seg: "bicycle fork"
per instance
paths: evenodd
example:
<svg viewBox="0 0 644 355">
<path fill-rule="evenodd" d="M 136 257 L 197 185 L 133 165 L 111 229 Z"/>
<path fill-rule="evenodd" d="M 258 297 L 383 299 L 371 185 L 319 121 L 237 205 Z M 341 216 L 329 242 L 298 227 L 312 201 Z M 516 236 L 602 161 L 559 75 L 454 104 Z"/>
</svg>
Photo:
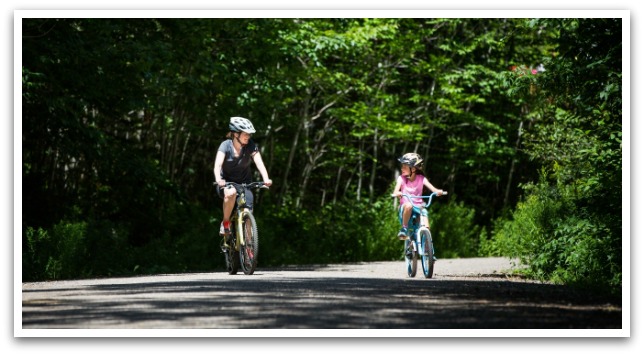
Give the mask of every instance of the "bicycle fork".
<svg viewBox="0 0 644 355">
<path fill-rule="evenodd" d="M 425 229 L 429 231 L 426 227 L 421 227 L 416 233 L 414 247 L 415 251 L 416 251 L 421 255 L 426 255 L 424 248 L 421 246 L 422 242 L 421 236 L 421 232 Z M 433 253 L 433 242 L 432 244 L 430 239 L 425 242 L 431 243 L 432 251 Z"/>
<path fill-rule="evenodd" d="M 425 251 L 420 249 L 421 240 L 420 236 L 422 228 L 426 228 L 425 227 L 421 227 L 421 228 L 415 231 L 414 230 L 414 235 L 413 235 L 409 238 L 412 243 L 412 250 L 416 253 L 420 254 L 421 255 L 425 255 Z M 432 248 L 433 250 L 433 245 Z"/>
<path fill-rule="evenodd" d="M 236 226 L 236 237 L 235 246 L 236 250 L 240 250 L 241 247 L 245 245 L 244 230 L 244 218 L 248 213 L 248 209 L 245 208 L 237 211 Z"/>
</svg>

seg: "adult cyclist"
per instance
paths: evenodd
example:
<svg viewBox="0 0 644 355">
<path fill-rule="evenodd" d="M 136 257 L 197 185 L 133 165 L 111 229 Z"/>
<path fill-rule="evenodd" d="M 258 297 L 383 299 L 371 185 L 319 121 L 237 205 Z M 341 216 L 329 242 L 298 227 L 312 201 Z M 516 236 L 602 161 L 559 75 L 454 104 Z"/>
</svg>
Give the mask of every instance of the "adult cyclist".
<svg viewBox="0 0 644 355">
<path fill-rule="evenodd" d="M 232 182 L 240 184 L 252 182 L 251 161 L 253 161 L 259 171 L 266 186 L 271 186 L 272 182 L 263 161 L 257 145 L 251 140 L 251 135 L 256 132 L 250 120 L 242 117 L 230 117 L 229 130 L 226 136 L 227 139 L 220 144 L 216 156 L 214 166 L 214 174 L 217 185 L 217 193 L 223 200 L 223 218 L 220 227 L 220 236 L 226 236 L 230 234 L 230 218 L 236 201 L 237 191 L 233 186 L 226 187 L 226 182 Z M 246 204 L 252 209 L 253 205 L 253 195 L 250 189 L 245 189 Z"/>
</svg>

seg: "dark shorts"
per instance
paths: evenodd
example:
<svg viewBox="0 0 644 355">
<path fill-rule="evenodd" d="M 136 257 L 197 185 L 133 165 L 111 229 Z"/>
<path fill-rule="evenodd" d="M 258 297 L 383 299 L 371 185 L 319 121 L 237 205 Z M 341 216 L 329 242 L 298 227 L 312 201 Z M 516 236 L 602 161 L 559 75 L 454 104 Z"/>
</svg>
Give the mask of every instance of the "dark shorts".
<svg viewBox="0 0 644 355">
<path fill-rule="evenodd" d="M 254 196 L 251 190 L 247 188 L 245 188 L 246 205 L 251 209 L 253 209 L 254 197 Z M 218 196 L 222 199 L 224 198 L 224 192 L 222 187 L 217 186 L 217 192 Z"/>
</svg>

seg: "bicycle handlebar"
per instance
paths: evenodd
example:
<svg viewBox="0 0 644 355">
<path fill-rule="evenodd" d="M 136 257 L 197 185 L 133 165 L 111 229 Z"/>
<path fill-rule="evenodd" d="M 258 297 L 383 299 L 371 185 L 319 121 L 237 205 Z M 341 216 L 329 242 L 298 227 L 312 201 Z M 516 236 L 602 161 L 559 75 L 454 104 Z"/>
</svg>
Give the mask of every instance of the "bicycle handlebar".
<svg viewBox="0 0 644 355">
<path fill-rule="evenodd" d="M 234 186 L 248 188 L 254 189 L 255 188 L 268 189 L 270 188 L 264 184 L 266 183 L 262 182 L 240 183 L 228 182 L 227 182 L 226 182 L 225 186 Z"/>
<path fill-rule="evenodd" d="M 238 187 L 250 188 L 252 189 L 257 188 L 264 189 L 268 189 L 270 188 L 264 184 L 266 183 L 262 182 L 241 183 L 230 182 L 226 182 L 224 187 L 231 187 L 229 186 Z M 218 186 L 217 182 L 213 182 L 213 186 L 214 185 Z"/>
<path fill-rule="evenodd" d="M 446 191 L 442 191 L 444 192 L 440 195 L 439 195 L 435 192 L 430 195 L 426 196 L 413 196 L 408 194 L 404 194 L 403 192 L 402 197 L 406 197 L 409 202 L 413 205 L 416 206 L 412 201 L 411 199 L 414 198 L 429 198 L 428 202 L 423 206 L 425 207 L 429 207 L 431 203 L 433 197 L 446 195 L 449 193 Z M 392 194 L 391 197 L 395 198 L 400 196 L 396 195 Z"/>
</svg>

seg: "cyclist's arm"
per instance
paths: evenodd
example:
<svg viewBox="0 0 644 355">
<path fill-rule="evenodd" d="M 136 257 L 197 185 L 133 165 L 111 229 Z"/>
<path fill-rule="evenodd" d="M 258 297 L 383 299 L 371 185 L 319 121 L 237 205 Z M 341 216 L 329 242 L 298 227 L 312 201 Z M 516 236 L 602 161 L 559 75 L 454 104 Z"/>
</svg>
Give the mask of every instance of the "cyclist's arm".
<svg viewBox="0 0 644 355">
<path fill-rule="evenodd" d="M 224 159 L 225 159 L 225 153 L 221 151 L 218 151 L 216 155 L 213 172 L 214 171 L 215 182 L 216 181 L 218 185 L 223 187 L 225 184 L 225 180 L 221 178 L 221 171 Z"/>
<path fill-rule="evenodd" d="M 260 153 L 256 152 L 253 156 L 253 159 L 257 168 L 259 171 L 266 186 L 271 186 L 272 182 L 273 181 L 269 178 L 268 173 L 263 161 Z"/>
<path fill-rule="evenodd" d="M 444 194 L 444 191 L 433 186 L 425 176 L 424 181 L 424 183 L 423 181 L 424 186 L 431 190 L 433 192 L 438 194 L 439 196 Z"/>
</svg>

